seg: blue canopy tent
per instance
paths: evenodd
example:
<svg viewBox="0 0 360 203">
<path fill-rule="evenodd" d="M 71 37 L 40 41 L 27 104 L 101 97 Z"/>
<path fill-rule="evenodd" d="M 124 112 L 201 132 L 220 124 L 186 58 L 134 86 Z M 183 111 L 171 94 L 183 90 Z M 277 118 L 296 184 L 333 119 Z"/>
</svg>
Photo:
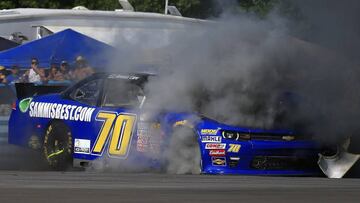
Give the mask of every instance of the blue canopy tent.
<svg viewBox="0 0 360 203">
<path fill-rule="evenodd" d="M 115 51 L 115 48 L 99 41 L 77 32 L 70 29 L 65 30 L 45 37 L 8 50 L 0 52 L 0 65 L 7 67 L 14 65 L 17 65 L 22 68 L 29 68 L 31 58 L 36 57 L 39 61 L 39 67 L 50 67 L 50 63 L 59 63 L 64 60 L 68 61 L 70 63 L 74 62 L 75 58 L 80 55 L 86 59 L 90 66 L 94 67 L 95 69 L 105 67 L 108 63 L 108 56 Z"/>
<path fill-rule="evenodd" d="M 8 40 L 4 38 L 0 37 L 0 51 L 6 50 L 14 47 L 19 46 L 19 44 L 10 40 Z"/>
</svg>

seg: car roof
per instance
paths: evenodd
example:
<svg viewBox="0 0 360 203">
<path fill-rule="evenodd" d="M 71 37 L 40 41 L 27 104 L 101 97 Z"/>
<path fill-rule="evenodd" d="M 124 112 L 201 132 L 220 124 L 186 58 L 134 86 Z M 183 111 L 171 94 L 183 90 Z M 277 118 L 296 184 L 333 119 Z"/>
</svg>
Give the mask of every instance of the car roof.
<svg viewBox="0 0 360 203">
<path fill-rule="evenodd" d="M 156 76 L 155 74 L 143 73 L 111 73 L 108 72 L 104 73 L 95 73 L 94 72 L 93 77 L 97 78 L 101 78 L 115 80 L 120 80 L 132 83 L 140 86 L 143 87 L 144 85 L 148 80 L 150 76 Z"/>
<path fill-rule="evenodd" d="M 98 79 L 108 79 L 112 80 L 113 79 L 117 80 L 121 80 L 132 83 L 139 86 L 139 87 L 144 88 L 145 83 L 148 81 L 148 77 L 151 76 L 155 76 L 155 74 L 143 73 L 120 73 L 100 72 L 96 72 L 90 76 L 81 80 L 74 84 L 70 86 L 60 94 L 65 95 L 69 95 L 73 90 L 74 89 L 79 87 L 80 85 L 93 80 Z"/>
<path fill-rule="evenodd" d="M 136 73 L 138 72 L 130 73 L 123 73 L 105 72 L 98 72 L 93 74 L 93 77 L 100 78 L 98 77 L 112 79 L 117 79 L 134 80 L 142 80 L 146 78 L 146 79 L 150 76 L 156 76 L 156 74 L 150 73 Z"/>
</svg>

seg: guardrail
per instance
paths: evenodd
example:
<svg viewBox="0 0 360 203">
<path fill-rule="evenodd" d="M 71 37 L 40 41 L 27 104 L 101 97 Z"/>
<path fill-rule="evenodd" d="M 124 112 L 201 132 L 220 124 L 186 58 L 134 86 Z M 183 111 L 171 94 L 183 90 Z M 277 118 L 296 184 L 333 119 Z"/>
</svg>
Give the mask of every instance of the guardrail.
<svg viewBox="0 0 360 203">
<path fill-rule="evenodd" d="M 6 117 L 0 116 L 0 143 L 3 142 L 7 142 L 8 125 L 8 121 L 9 117 Z"/>
<path fill-rule="evenodd" d="M 12 90 L 11 86 L 0 84 L 0 96 L 1 94 L 0 104 L 10 104 L 14 101 L 16 100 L 15 89 L 13 88 Z"/>
<path fill-rule="evenodd" d="M 19 90 L 17 86 L 21 87 L 20 90 L 21 90 L 20 95 L 25 96 L 27 95 L 23 93 L 32 94 L 27 96 L 32 96 L 34 92 L 32 91 L 36 90 L 37 94 L 55 93 L 63 90 L 73 83 L 70 82 L 72 81 L 50 81 L 46 84 L 22 83 L 16 83 L 14 87 L 14 85 L 8 85 L 0 84 L 0 104 L 10 104 L 16 100 L 16 94 Z"/>
</svg>

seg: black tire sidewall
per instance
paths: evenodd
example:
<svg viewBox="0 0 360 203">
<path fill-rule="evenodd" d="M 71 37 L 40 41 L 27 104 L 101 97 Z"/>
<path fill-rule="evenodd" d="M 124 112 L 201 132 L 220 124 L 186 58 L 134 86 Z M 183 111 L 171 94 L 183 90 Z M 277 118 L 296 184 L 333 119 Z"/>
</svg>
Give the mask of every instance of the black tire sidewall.
<svg viewBox="0 0 360 203">
<path fill-rule="evenodd" d="M 69 167 L 70 167 L 72 159 L 72 135 L 70 130 L 66 124 L 60 121 L 53 121 L 48 127 L 45 133 L 45 135 L 43 145 L 43 154 L 45 159 L 51 168 L 55 170 L 65 170 Z M 62 143 L 64 147 L 64 153 L 58 156 L 49 159 L 48 157 L 55 149 L 54 150 L 54 145 L 53 141 L 56 140 L 54 139 L 62 141 Z"/>
</svg>

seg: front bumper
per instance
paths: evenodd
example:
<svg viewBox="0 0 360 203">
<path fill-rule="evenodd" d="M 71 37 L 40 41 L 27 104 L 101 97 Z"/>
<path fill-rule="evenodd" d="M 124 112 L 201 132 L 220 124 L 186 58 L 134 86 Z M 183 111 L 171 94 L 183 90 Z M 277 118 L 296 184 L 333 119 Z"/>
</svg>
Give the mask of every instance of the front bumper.
<svg viewBox="0 0 360 203">
<path fill-rule="evenodd" d="M 226 153 L 224 157 L 216 157 L 225 160 L 225 164 L 221 165 L 213 164 L 214 157 L 210 156 L 209 150 L 203 148 L 202 154 L 203 158 L 203 173 L 208 174 L 232 174 L 255 175 L 274 175 L 297 176 L 318 176 L 322 174 L 317 164 L 319 148 L 315 142 L 311 141 L 249 141 L 245 142 L 235 141 L 232 142 L 226 141 Z M 241 145 L 241 149 L 236 153 L 229 151 L 229 146 L 233 144 Z"/>
</svg>

